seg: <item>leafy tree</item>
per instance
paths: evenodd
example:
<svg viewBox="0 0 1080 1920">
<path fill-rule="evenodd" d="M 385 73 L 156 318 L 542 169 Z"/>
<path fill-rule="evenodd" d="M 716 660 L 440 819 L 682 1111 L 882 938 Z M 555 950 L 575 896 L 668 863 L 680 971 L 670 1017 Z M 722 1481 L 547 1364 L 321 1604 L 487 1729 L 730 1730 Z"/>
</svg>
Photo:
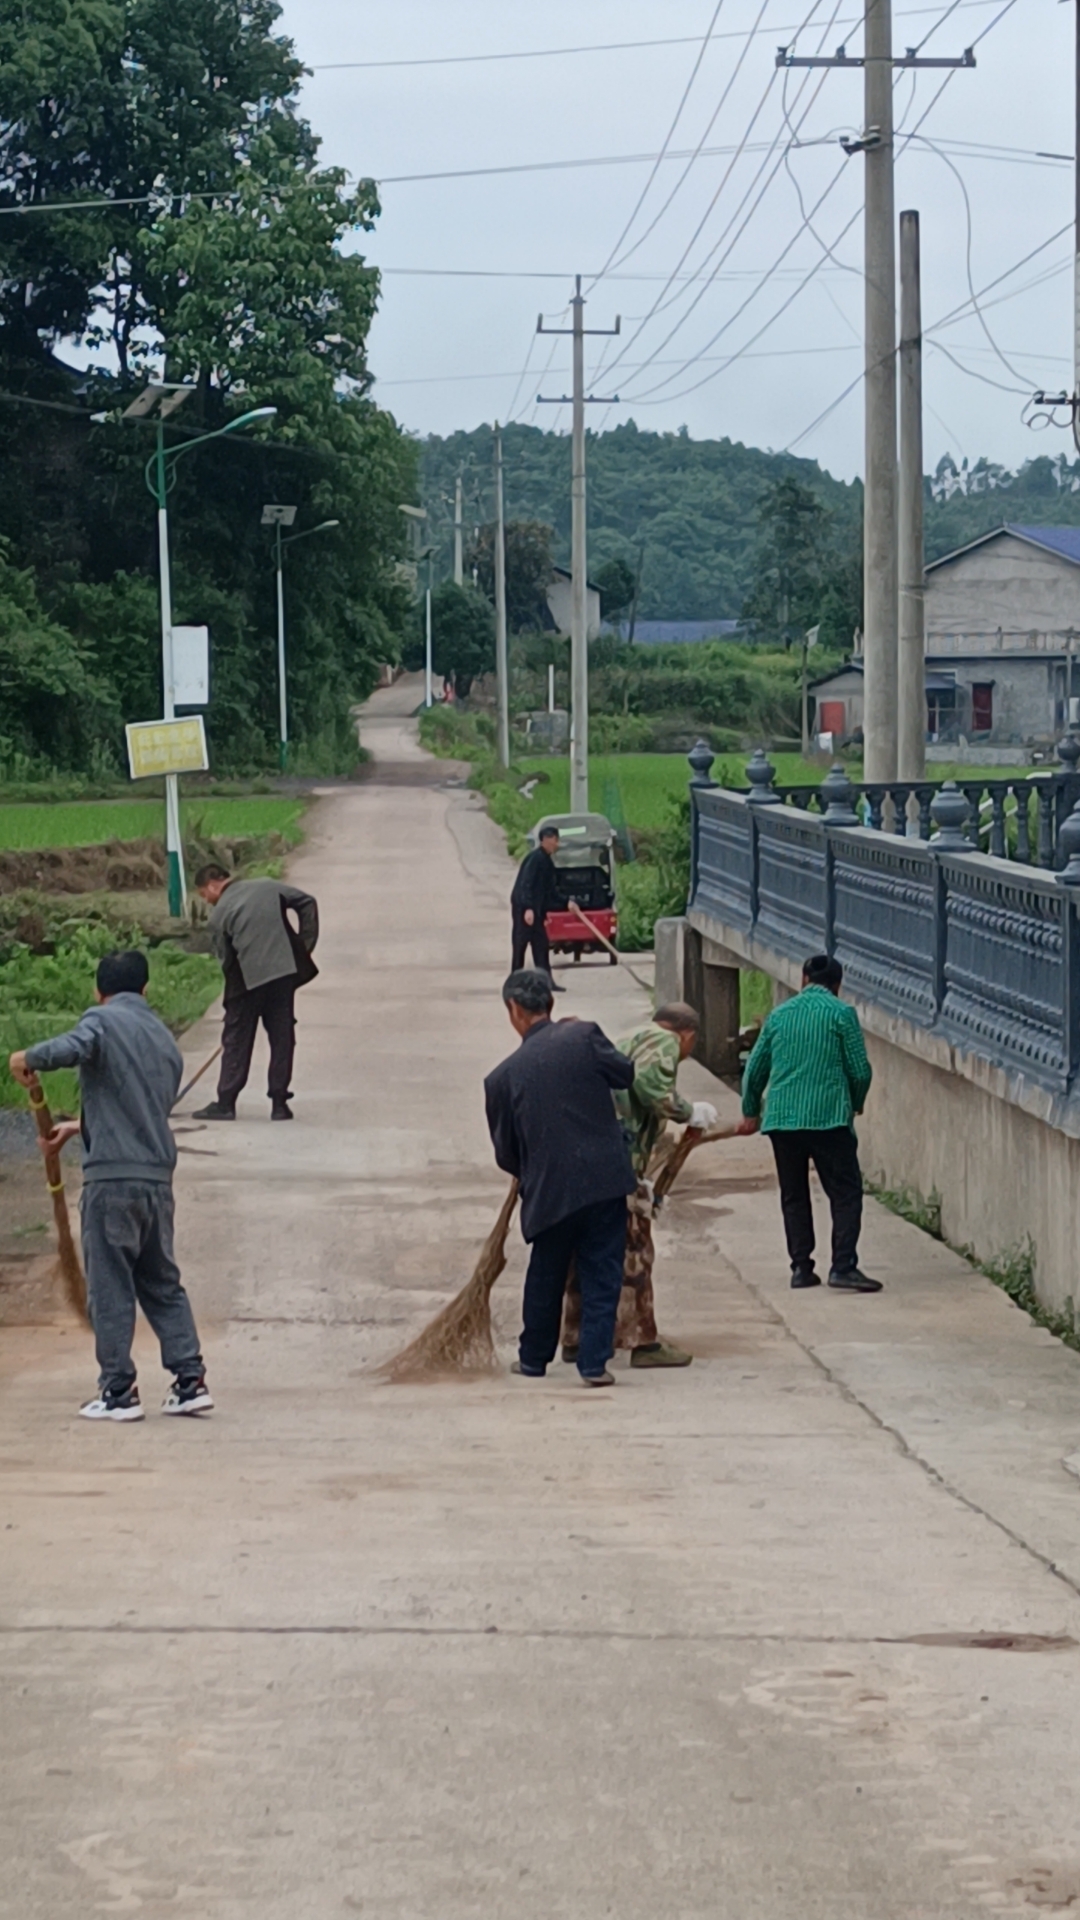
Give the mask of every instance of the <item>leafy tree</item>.
<svg viewBox="0 0 1080 1920">
<path fill-rule="evenodd" d="M 788 646 L 817 620 L 826 569 L 825 548 L 828 525 L 826 510 L 808 487 L 790 476 L 777 480 L 759 499 L 759 534 L 755 585 L 744 603 L 743 614 L 763 638 Z"/>
<path fill-rule="evenodd" d="M 609 620 L 616 619 L 629 608 L 634 597 L 636 582 L 635 572 L 623 556 L 616 555 L 592 571 L 593 583 L 600 589 L 602 618 Z"/>
<path fill-rule="evenodd" d="M 323 760 L 352 750 L 348 706 L 372 688 L 379 660 L 397 657 L 411 609 L 399 568 L 406 533 L 396 503 L 416 496 L 416 448 L 368 395 L 367 337 L 378 294 L 378 274 L 342 239 L 370 229 L 380 209 L 371 182 L 347 191 L 341 172 L 317 166 L 318 140 L 295 107 L 301 67 L 270 0 L 24 0 L 0 12 L 0 207 L 30 208 L 59 198 L 106 200 L 106 207 L 0 221 L 0 388 L 9 396 L 0 451 L 0 530 L 19 565 L 34 568 L 43 613 L 66 628 L 75 654 L 107 695 L 101 721 L 115 756 L 122 751 L 121 721 L 153 713 L 160 698 L 153 510 L 142 480 L 150 436 L 119 417 L 136 381 L 155 371 L 194 383 L 195 395 L 167 427 L 171 438 L 221 426 L 239 408 L 275 405 L 274 431 L 214 443 L 180 464 L 171 504 L 175 618 L 211 624 L 212 692 L 208 721 L 216 764 L 257 765 L 272 758 L 276 708 L 273 569 L 260 509 L 267 500 L 296 503 L 299 527 L 335 517 L 342 531 L 296 547 L 287 564 L 289 692 L 295 737 L 317 739 Z M 85 382 L 59 356 L 72 336 L 107 352 L 118 370 Z"/>
<path fill-rule="evenodd" d="M 433 666 L 440 676 L 453 677 L 458 695 L 464 698 L 468 695 L 473 679 L 495 669 L 495 625 L 492 607 L 482 593 L 470 585 L 459 586 L 449 579 L 436 587 L 432 595 Z"/>
<path fill-rule="evenodd" d="M 534 631 L 549 623 L 546 592 L 551 577 L 553 529 L 537 520 L 512 520 L 505 523 L 506 598 L 508 627 L 513 632 Z M 468 567 L 475 569 L 479 588 L 493 605 L 495 596 L 494 565 L 495 523 L 482 526 L 468 557 Z"/>
</svg>

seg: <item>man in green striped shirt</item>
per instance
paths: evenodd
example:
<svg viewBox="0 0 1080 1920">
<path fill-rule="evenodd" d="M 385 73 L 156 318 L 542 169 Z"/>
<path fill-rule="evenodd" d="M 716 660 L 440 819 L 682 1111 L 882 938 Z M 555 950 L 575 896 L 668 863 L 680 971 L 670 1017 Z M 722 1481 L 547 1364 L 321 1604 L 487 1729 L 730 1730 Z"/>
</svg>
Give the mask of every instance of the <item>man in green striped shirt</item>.
<svg viewBox="0 0 1080 1920">
<path fill-rule="evenodd" d="M 774 1009 L 767 1018 L 745 1069 L 740 1132 L 750 1134 L 761 1128 L 770 1138 L 776 1163 L 794 1289 L 820 1285 L 813 1261 L 815 1239 L 808 1170 L 813 1162 L 829 1201 L 832 1215 L 832 1261 L 827 1284 L 842 1291 L 863 1293 L 880 1292 L 882 1284 L 860 1272 L 857 1252 L 862 1213 L 862 1180 L 852 1119 L 862 1111 L 871 1081 L 871 1070 L 856 1012 L 838 998 L 843 975 L 840 963 L 821 953 L 805 961 L 801 993 Z"/>
</svg>

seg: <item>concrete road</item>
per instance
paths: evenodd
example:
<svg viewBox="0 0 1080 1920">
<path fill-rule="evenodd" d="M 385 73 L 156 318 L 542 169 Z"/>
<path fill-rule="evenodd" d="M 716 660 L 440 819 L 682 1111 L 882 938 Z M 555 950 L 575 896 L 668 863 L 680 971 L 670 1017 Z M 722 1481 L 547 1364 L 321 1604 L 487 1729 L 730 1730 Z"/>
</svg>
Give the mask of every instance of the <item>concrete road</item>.
<svg viewBox="0 0 1080 1920">
<path fill-rule="evenodd" d="M 485 1135 L 479 1082 L 512 1041 L 498 997 L 507 950 L 507 856 L 475 799 L 417 751 L 401 686 L 375 699 L 362 731 L 378 762 L 367 784 L 320 799 L 293 876 L 321 899 L 321 979 L 301 997 L 295 1125 L 271 1127 L 261 1084 L 248 1089 L 236 1127 L 182 1134 L 179 1246 L 205 1337 L 218 1412 L 197 1424 L 156 1417 L 157 1357 L 141 1340 L 145 1425 L 92 1428 L 73 1416 L 94 1382 L 87 1338 L 60 1318 L 4 1332 L 0 1413 L 3 1910 L 24 1920 L 103 1914 L 243 1920 L 554 1920 L 912 1920 L 1080 1910 L 1076 1793 L 1080 1602 L 1077 1363 L 947 1250 L 872 1207 L 864 1257 L 889 1283 L 880 1300 L 788 1293 L 767 1146 L 750 1140 L 701 1151 L 658 1233 L 661 1324 L 698 1356 L 682 1375 L 619 1374 L 610 1395 L 586 1394 L 561 1364 L 543 1384 L 511 1378 L 391 1388 L 372 1373 L 461 1284 L 504 1192 Z M 623 970 L 577 968 L 562 1006 L 624 1031 L 647 1006 Z M 509 1359 L 524 1255 L 518 1243 L 495 1300 Z M 215 1014 L 186 1043 L 193 1063 L 214 1046 Z"/>
</svg>

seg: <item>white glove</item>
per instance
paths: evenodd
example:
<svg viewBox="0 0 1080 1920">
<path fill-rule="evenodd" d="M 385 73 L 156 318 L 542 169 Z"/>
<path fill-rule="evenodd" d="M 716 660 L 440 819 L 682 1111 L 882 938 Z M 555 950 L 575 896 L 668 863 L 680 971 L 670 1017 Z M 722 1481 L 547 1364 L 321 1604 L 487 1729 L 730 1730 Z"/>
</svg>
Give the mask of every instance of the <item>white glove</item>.
<svg viewBox="0 0 1080 1920">
<path fill-rule="evenodd" d="M 691 1129 L 707 1132 L 718 1124 L 718 1110 L 710 1102 L 701 1101 L 693 1103 L 692 1112 L 688 1124 Z"/>
</svg>

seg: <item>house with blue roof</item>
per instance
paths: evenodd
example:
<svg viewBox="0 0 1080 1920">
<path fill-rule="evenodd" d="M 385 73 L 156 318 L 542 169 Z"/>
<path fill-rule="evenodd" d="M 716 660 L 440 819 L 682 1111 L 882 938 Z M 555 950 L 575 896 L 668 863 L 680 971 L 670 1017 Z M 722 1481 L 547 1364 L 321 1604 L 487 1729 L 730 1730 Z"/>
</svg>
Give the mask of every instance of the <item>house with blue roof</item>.
<svg viewBox="0 0 1080 1920">
<path fill-rule="evenodd" d="M 1080 698 L 1080 552 L 1080 527 L 1032 527 L 1007 524 L 929 564 L 925 577 L 927 734 L 930 741 L 955 742 L 961 738 L 991 747 L 1047 746 L 1058 738 L 1071 717 L 1077 718 Z M 848 738 L 862 726 L 862 669 L 857 653 L 844 670 L 815 685 L 816 729 Z"/>
</svg>

